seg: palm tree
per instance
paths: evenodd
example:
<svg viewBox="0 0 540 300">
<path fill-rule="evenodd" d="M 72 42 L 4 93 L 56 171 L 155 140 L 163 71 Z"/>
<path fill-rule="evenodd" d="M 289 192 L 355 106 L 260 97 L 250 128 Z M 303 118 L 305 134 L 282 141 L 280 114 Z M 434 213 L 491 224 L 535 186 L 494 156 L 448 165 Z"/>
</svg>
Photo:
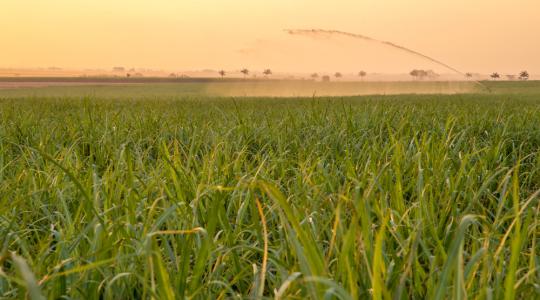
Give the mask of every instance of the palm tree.
<svg viewBox="0 0 540 300">
<path fill-rule="evenodd" d="M 521 80 L 528 80 L 529 78 L 529 73 L 526 71 L 522 71 L 521 73 L 520 71 L 519 78 Z"/>
<path fill-rule="evenodd" d="M 472 78 L 473 76 L 473 74 L 469 72 L 468 71 L 465 75 L 466 78 Z"/>
<path fill-rule="evenodd" d="M 221 70 L 218 72 L 222 79 L 226 74 L 227 73 L 223 70 Z"/>
<path fill-rule="evenodd" d="M 272 74 L 272 71 L 269 69 L 265 69 L 263 72 L 263 73 L 265 76 L 266 77 Z"/>
<path fill-rule="evenodd" d="M 319 77 L 318 73 L 313 73 L 309 76 L 314 79 L 315 79 Z"/>
<path fill-rule="evenodd" d="M 364 71 L 360 71 L 358 74 L 358 76 L 360 76 L 363 81 L 363 78 L 368 74 Z"/>
<path fill-rule="evenodd" d="M 497 78 L 501 78 L 500 77 L 499 73 L 495 72 L 491 74 L 490 77 L 494 80 L 499 79 Z"/>
<path fill-rule="evenodd" d="M 338 79 L 342 77 L 342 74 L 339 72 L 337 72 L 333 75 Z"/>
<path fill-rule="evenodd" d="M 249 74 L 249 70 L 245 68 L 240 71 L 240 72 L 244 74 L 244 78 L 247 78 L 245 77 Z"/>
</svg>

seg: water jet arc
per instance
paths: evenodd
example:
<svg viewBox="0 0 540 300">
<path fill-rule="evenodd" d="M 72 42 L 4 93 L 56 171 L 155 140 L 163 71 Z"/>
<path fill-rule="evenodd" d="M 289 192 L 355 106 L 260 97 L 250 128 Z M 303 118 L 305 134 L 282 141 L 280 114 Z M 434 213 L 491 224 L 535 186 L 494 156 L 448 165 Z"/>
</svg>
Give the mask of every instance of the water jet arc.
<svg viewBox="0 0 540 300">
<path fill-rule="evenodd" d="M 285 29 L 285 33 L 286 32 L 291 35 L 310 36 L 316 37 L 319 36 L 329 36 L 336 35 L 343 36 L 356 39 L 360 39 L 365 41 L 378 43 L 383 45 L 388 46 L 425 59 L 461 75 L 465 77 L 465 74 L 459 70 L 441 61 L 414 50 L 405 47 L 388 41 L 379 40 L 368 36 L 336 30 L 314 29 Z M 474 80 L 475 83 L 481 86 L 487 90 L 487 91 L 492 92 L 489 88 L 480 82 L 476 80 Z"/>
</svg>

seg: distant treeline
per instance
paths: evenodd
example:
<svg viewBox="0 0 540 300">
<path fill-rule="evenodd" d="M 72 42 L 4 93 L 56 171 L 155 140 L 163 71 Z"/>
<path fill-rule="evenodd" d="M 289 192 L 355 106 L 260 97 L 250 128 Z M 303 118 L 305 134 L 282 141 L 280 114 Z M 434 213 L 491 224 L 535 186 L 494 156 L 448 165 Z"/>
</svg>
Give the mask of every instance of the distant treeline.
<svg viewBox="0 0 540 300">
<path fill-rule="evenodd" d="M 191 82 L 196 83 L 203 82 L 244 82 L 249 81 L 253 82 L 258 81 L 282 81 L 286 79 L 267 79 L 259 78 L 261 79 L 249 78 L 244 79 L 242 78 L 223 78 L 201 77 L 124 77 L 109 77 L 89 76 L 87 77 L 0 77 L 0 82 L 50 82 L 73 83 L 187 83 Z M 292 79 L 287 79 L 285 80 L 289 81 Z M 302 79 L 294 79 L 298 81 Z"/>
</svg>

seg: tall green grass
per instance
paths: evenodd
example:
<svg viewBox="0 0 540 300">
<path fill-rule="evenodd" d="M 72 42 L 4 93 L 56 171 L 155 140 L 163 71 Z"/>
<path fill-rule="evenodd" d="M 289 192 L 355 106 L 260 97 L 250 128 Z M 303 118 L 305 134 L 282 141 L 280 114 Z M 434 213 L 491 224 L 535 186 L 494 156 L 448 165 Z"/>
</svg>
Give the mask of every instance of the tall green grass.
<svg viewBox="0 0 540 300">
<path fill-rule="evenodd" d="M 540 97 L 525 95 L 394 96 L 390 97 L 294 99 L 191 99 L 103 100 L 98 98 L 30 99 L 5 99 L 0 101 L 0 296 L 6 298 L 70 298 L 93 299 L 157 298 L 233 299 L 246 298 L 303 299 L 448 299 L 528 299 L 540 297 L 540 201 Z"/>
</svg>

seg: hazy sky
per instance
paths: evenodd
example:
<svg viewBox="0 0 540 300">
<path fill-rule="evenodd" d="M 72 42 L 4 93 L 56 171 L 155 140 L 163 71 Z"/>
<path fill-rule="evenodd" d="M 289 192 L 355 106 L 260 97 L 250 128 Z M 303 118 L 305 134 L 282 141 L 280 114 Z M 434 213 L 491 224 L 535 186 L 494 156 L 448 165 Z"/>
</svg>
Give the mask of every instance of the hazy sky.
<svg viewBox="0 0 540 300">
<path fill-rule="evenodd" d="M 233 70 L 243 67 L 257 69 L 268 67 L 278 71 L 351 71 L 363 69 L 369 72 L 406 72 L 413 67 L 438 68 L 433 64 L 404 53 L 373 44 L 341 38 L 337 39 L 315 39 L 289 36 L 282 30 L 288 28 L 312 28 L 333 29 L 362 34 L 408 47 L 433 57 L 464 71 L 514 73 L 526 68 L 532 73 L 540 73 L 540 0 L 325 0 L 91 0 L 0 0 L 0 67 L 23 67 L 108 68 L 115 66 L 154 68 L 169 70 L 183 70 L 208 68 Z"/>
</svg>

